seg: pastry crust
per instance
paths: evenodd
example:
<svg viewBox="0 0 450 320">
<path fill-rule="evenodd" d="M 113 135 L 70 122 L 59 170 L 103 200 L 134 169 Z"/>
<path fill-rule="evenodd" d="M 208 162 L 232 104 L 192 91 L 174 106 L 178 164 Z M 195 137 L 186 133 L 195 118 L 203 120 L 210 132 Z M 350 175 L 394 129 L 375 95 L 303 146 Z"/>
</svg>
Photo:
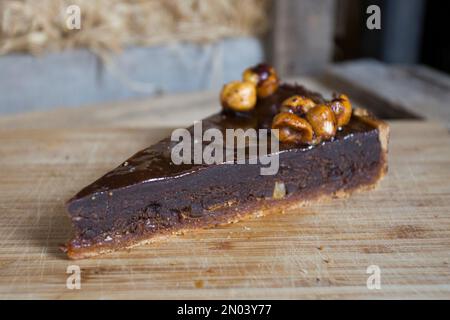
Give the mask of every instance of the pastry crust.
<svg viewBox="0 0 450 320">
<path fill-rule="evenodd" d="M 389 133 L 389 128 L 388 124 L 375 118 L 368 112 L 364 109 L 355 109 L 352 115 L 360 120 L 369 124 L 378 130 L 378 137 L 381 148 L 380 166 L 377 174 L 373 176 L 371 180 L 365 183 L 349 189 L 341 189 L 335 192 L 328 193 L 324 190 L 320 190 L 305 199 L 304 195 L 298 193 L 282 199 L 263 199 L 246 205 L 240 206 L 238 211 L 232 206 L 227 209 L 227 213 L 217 216 L 211 216 L 200 223 L 176 230 L 160 229 L 157 233 L 132 235 L 128 238 L 95 244 L 84 247 L 74 247 L 69 244 L 64 250 L 67 252 L 67 256 L 71 259 L 80 259 L 87 258 L 114 251 L 120 249 L 125 249 L 144 244 L 159 242 L 172 236 L 192 232 L 197 232 L 202 229 L 210 228 L 219 225 L 224 225 L 270 214 L 283 212 L 289 210 L 305 206 L 312 202 L 319 202 L 328 200 L 334 198 L 344 198 L 349 196 L 354 192 L 372 189 L 375 188 L 380 179 L 387 173 L 387 160 Z"/>
</svg>

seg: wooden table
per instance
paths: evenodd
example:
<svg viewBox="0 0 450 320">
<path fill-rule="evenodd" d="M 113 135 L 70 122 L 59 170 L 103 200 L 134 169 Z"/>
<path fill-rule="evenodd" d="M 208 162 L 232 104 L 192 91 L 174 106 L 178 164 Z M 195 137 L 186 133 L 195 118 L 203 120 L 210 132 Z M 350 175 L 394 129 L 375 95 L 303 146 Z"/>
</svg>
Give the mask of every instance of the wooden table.
<svg viewBox="0 0 450 320">
<path fill-rule="evenodd" d="M 89 260 L 69 261 L 57 248 L 70 237 L 70 222 L 64 210 L 64 202 L 79 189 L 119 163 L 139 149 L 159 139 L 176 127 L 184 126 L 217 110 L 217 92 L 176 96 L 129 103 L 12 116 L 0 118 L 0 298 L 150 298 L 155 299 L 176 298 L 426 298 L 450 298 L 450 136 L 442 124 L 432 121 L 390 120 L 392 130 L 389 158 L 390 172 L 376 191 L 356 194 L 347 200 L 336 200 L 245 222 L 203 231 L 194 235 L 183 235 L 155 245 L 147 245 Z M 81 290 L 66 289 L 67 269 L 71 264 L 81 267 Z M 373 264 L 381 269 L 381 290 L 369 290 L 366 284 L 368 277 L 366 270 Z M 324 91 L 329 89 L 310 79 L 303 79 L 308 86 Z"/>
</svg>

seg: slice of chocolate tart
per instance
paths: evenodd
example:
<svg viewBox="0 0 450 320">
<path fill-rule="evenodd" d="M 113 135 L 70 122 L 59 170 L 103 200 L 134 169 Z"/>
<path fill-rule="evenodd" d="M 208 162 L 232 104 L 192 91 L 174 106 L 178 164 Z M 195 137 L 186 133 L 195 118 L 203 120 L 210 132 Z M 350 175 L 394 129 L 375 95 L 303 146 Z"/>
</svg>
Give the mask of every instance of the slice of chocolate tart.
<svg viewBox="0 0 450 320">
<path fill-rule="evenodd" d="M 261 175 L 261 164 L 227 162 L 210 164 L 174 164 L 171 157 L 171 150 L 176 143 L 167 138 L 137 153 L 122 164 L 76 194 L 66 205 L 76 233 L 64 248 L 71 259 L 85 258 L 112 251 L 158 240 L 171 235 L 238 221 L 247 218 L 302 205 L 312 200 L 345 196 L 357 190 L 372 188 L 387 171 L 388 126 L 362 109 L 353 110 L 343 126 L 337 126 L 332 137 L 325 135 L 315 123 L 311 111 L 305 107 L 305 100 L 313 106 L 327 106 L 337 114 L 332 120 L 335 125 L 339 122 L 339 107 L 333 106 L 333 102 L 346 102 L 340 98 L 328 101 L 298 85 L 281 84 L 267 95 L 256 92 L 257 98 L 253 107 L 245 111 L 232 106 L 203 120 L 202 130 L 215 128 L 224 133 L 226 129 L 247 128 L 262 129 L 279 128 L 279 149 L 276 153 L 280 167 L 275 175 Z M 295 122 L 291 127 L 285 120 L 275 126 L 276 117 L 281 113 L 285 116 L 294 115 L 303 120 Z M 298 104 L 292 102 L 294 96 L 302 98 L 302 110 L 294 110 Z"/>
</svg>

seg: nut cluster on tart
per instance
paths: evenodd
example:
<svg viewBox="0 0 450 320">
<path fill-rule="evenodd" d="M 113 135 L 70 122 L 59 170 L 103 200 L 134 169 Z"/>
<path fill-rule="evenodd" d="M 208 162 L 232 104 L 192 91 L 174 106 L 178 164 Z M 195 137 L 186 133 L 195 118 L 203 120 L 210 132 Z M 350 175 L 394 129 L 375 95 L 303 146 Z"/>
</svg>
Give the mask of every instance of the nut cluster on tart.
<svg viewBox="0 0 450 320">
<path fill-rule="evenodd" d="M 278 112 L 273 118 L 271 128 L 279 130 L 278 138 L 281 142 L 290 143 L 314 145 L 333 138 L 338 130 L 349 123 L 352 113 L 352 106 L 348 97 L 343 94 L 338 95 L 334 94 L 332 100 L 321 103 L 316 103 L 309 97 L 298 95 L 294 95 L 284 100 L 279 107 Z M 242 81 L 233 81 L 225 85 L 222 90 L 220 98 L 223 109 L 232 110 L 238 112 L 248 112 L 254 109 L 259 99 L 268 97 L 277 91 L 280 82 L 274 68 L 266 64 L 259 64 L 255 66 L 247 69 L 243 72 Z"/>
<path fill-rule="evenodd" d="M 242 81 L 233 81 L 223 86 L 220 97 L 223 108 L 239 112 L 245 112 L 254 109 L 258 98 L 264 98 L 273 94 L 278 88 L 279 84 L 279 80 L 274 68 L 265 64 L 261 64 L 247 69 L 243 72 Z"/>
</svg>

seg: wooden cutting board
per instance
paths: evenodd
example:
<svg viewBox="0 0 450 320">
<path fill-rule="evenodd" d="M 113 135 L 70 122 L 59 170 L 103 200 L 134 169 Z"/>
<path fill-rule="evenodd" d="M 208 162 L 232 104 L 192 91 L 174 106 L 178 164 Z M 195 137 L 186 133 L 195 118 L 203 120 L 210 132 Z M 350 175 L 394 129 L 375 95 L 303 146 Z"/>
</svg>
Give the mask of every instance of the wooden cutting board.
<svg viewBox="0 0 450 320">
<path fill-rule="evenodd" d="M 167 129 L 98 128 L 94 129 L 0 129 L 0 298 L 181 298 L 185 299 L 216 298 L 450 298 L 450 136 L 446 130 L 434 123 L 399 121 L 390 123 L 392 129 L 389 159 L 390 171 L 377 190 L 354 195 L 346 200 L 336 200 L 266 217 L 177 237 L 159 244 L 143 246 L 90 260 L 70 261 L 59 251 L 58 246 L 70 237 L 71 226 L 64 210 L 64 202 L 82 187 L 120 163 L 137 150 L 157 140 L 168 133 Z M 81 269 L 81 290 L 66 288 L 67 267 L 75 264 Z M 370 265 L 377 265 L 381 272 L 381 289 L 368 290 L 366 283 L 369 276 L 366 271 Z"/>
</svg>

